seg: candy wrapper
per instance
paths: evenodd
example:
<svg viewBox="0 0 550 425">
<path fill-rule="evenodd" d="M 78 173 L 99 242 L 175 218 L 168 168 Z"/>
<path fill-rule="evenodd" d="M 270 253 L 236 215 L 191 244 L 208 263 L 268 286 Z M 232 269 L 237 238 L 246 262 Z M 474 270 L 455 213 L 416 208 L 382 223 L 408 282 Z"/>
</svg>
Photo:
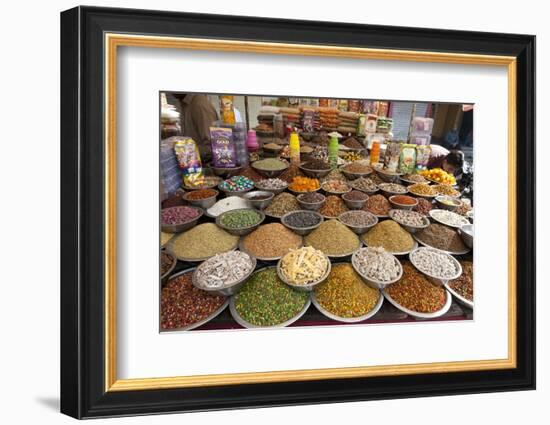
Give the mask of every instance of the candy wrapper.
<svg viewBox="0 0 550 425">
<path fill-rule="evenodd" d="M 203 179 L 202 166 L 199 150 L 194 140 L 188 137 L 178 137 L 174 144 L 174 150 L 178 163 L 179 167 L 182 171 L 184 184 L 190 186 L 197 184 Z"/>
<path fill-rule="evenodd" d="M 225 168 L 229 168 L 236 167 L 237 163 L 235 144 L 233 140 L 232 129 L 230 128 L 214 127 L 210 127 L 210 135 L 212 155 L 212 163 L 214 167 Z"/>
</svg>

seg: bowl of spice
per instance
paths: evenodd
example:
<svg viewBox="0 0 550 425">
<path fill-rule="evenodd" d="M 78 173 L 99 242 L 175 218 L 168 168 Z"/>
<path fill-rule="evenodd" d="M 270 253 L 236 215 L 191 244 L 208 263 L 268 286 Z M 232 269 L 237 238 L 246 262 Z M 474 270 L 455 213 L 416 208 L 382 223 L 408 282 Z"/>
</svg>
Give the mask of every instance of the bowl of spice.
<svg viewBox="0 0 550 425">
<path fill-rule="evenodd" d="M 462 274 L 462 268 L 459 262 L 451 255 L 442 251 L 433 248 L 423 247 L 418 247 L 409 254 L 409 258 L 412 264 L 422 273 L 435 280 L 444 281 L 456 279 Z"/>
<path fill-rule="evenodd" d="M 206 210 L 206 214 L 208 217 L 215 218 L 223 213 L 227 211 L 238 209 L 246 208 L 250 208 L 251 206 L 250 202 L 242 197 L 238 196 L 229 196 L 218 201 L 211 207 Z"/>
<path fill-rule="evenodd" d="M 215 176 L 205 176 L 201 178 L 194 181 L 188 181 L 184 183 L 182 187 L 186 190 L 195 190 L 210 189 L 215 188 L 223 180 L 219 177 Z"/>
<path fill-rule="evenodd" d="M 283 149 L 283 146 L 273 142 L 271 142 L 264 144 L 262 147 L 263 150 L 273 154 L 276 154 Z"/>
<path fill-rule="evenodd" d="M 301 194 L 297 196 L 297 200 L 301 208 L 307 210 L 311 210 L 316 211 L 320 209 L 325 202 L 326 198 L 323 194 L 316 192 L 308 192 L 310 193 Z"/>
<path fill-rule="evenodd" d="M 195 287 L 192 283 L 192 277 L 195 269 L 193 268 L 175 274 L 171 277 L 161 291 L 160 312 L 160 329 L 162 332 L 167 331 L 182 331 L 194 329 L 208 322 L 221 313 L 228 305 L 229 299 L 224 296 L 209 293 Z"/>
<path fill-rule="evenodd" d="M 282 192 L 274 197 L 274 198 L 267 208 L 264 211 L 265 215 L 275 218 L 281 218 L 285 214 L 289 212 L 294 211 L 301 209 L 299 204 L 295 196 L 291 194 L 286 192 Z"/>
<path fill-rule="evenodd" d="M 416 270 L 411 264 L 407 262 L 403 266 L 403 275 L 398 281 L 385 287 L 382 291 L 383 295 L 393 306 L 411 316 L 416 318 L 427 319 L 436 318 L 445 314 L 449 309 L 451 305 L 452 299 L 443 286 L 434 283 L 429 280 L 421 273 Z"/>
<path fill-rule="evenodd" d="M 313 158 L 308 161 L 300 165 L 300 170 L 307 176 L 318 179 L 323 177 L 330 173 L 332 167 L 328 163 L 322 160 Z"/>
<path fill-rule="evenodd" d="M 383 165 L 380 164 L 373 167 L 377 174 L 380 179 L 384 182 L 390 183 L 394 183 L 398 184 L 400 180 L 400 178 L 403 174 L 397 171 L 392 171 L 384 168 Z"/>
<path fill-rule="evenodd" d="M 250 191 L 254 186 L 254 182 L 248 178 L 243 176 L 234 176 L 220 183 L 218 187 L 227 197 L 232 196 L 241 196 L 245 193 Z"/>
<path fill-rule="evenodd" d="M 267 158 L 256 161 L 251 164 L 251 167 L 255 169 L 259 173 L 263 175 L 268 178 L 273 178 L 278 176 L 289 167 L 288 162 L 279 159 L 273 158 Z"/>
<path fill-rule="evenodd" d="M 444 195 L 438 195 L 440 196 L 436 196 L 435 200 L 437 205 L 439 209 L 443 209 L 455 212 L 457 209 L 462 203 L 460 200 L 450 196 Z"/>
<path fill-rule="evenodd" d="M 331 219 L 322 223 L 319 227 L 304 237 L 304 245 L 311 246 L 322 251 L 328 256 L 332 258 L 340 258 L 350 256 L 361 247 L 361 242 L 356 234 L 338 220 Z"/>
<path fill-rule="evenodd" d="M 216 202 L 216 198 L 219 194 L 218 190 L 212 189 L 198 189 L 200 190 L 195 190 L 185 193 L 182 198 L 186 201 L 195 206 L 205 209 L 212 207 Z"/>
<path fill-rule="evenodd" d="M 167 245 L 166 250 L 174 255 L 179 261 L 197 262 L 201 262 L 217 254 L 233 250 L 237 247 L 240 238 L 227 232 L 213 223 L 203 223 L 172 238 Z"/>
<path fill-rule="evenodd" d="M 438 184 L 432 186 L 435 191 L 436 191 L 438 195 L 442 195 L 450 197 L 455 198 L 459 197 L 462 194 L 457 190 L 452 187 L 452 186 L 445 184 Z"/>
<path fill-rule="evenodd" d="M 472 310 L 474 306 L 473 291 L 474 291 L 473 284 L 473 263 L 470 261 L 460 261 L 463 271 L 463 273 L 459 278 L 448 281 L 445 286 L 450 293 L 456 298 L 458 302 Z"/>
<path fill-rule="evenodd" d="M 249 254 L 249 255 L 262 261 L 276 261 L 292 250 L 298 249 L 302 246 L 303 240 L 301 236 L 293 232 L 279 223 L 272 223 L 259 226 L 259 228 L 242 238 L 239 244 L 239 249 Z"/>
<path fill-rule="evenodd" d="M 395 256 L 387 252 L 384 248 L 378 247 L 366 247 L 360 249 L 352 255 L 352 265 L 355 270 L 364 280 L 368 284 L 374 288 L 381 289 L 390 284 L 395 282 L 400 279 L 403 273 L 402 265 Z"/>
<path fill-rule="evenodd" d="M 276 195 L 284 191 L 288 186 L 287 182 L 279 178 L 270 178 L 268 179 L 264 179 L 257 182 L 255 184 L 256 189 L 263 191 L 268 191 L 273 193 Z"/>
<path fill-rule="evenodd" d="M 270 204 L 273 199 L 275 195 L 273 192 L 267 191 L 252 191 L 247 193 L 242 197 L 245 199 L 255 208 L 262 210 L 266 208 Z"/>
<path fill-rule="evenodd" d="M 425 216 L 428 216 L 429 211 L 433 208 L 433 205 L 431 201 L 427 199 L 421 198 L 417 198 L 418 200 L 418 204 L 413 209 L 413 211 L 419 212 L 421 214 Z"/>
<path fill-rule="evenodd" d="M 242 236 L 250 233 L 257 228 L 265 219 L 265 214 L 261 211 L 246 208 L 244 209 L 238 209 L 225 212 L 216 218 L 216 225 L 217 225 L 232 235 Z"/>
<path fill-rule="evenodd" d="M 337 179 L 329 180 L 325 181 L 321 184 L 321 188 L 328 194 L 332 194 L 339 195 L 350 192 L 352 189 L 347 182 Z"/>
<path fill-rule="evenodd" d="M 392 209 L 389 213 L 390 218 L 398 223 L 410 233 L 415 233 L 423 229 L 424 229 L 430 225 L 430 220 L 426 217 L 419 213 L 414 211 L 396 209 Z"/>
<path fill-rule="evenodd" d="M 336 218 L 344 212 L 349 211 L 349 209 L 344 202 L 339 196 L 335 195 L 330 195 L 326 197 L 325 202 L 319 211 L 325 218 Z"/>
<path fill-rule="evenodd" d="M 215 175 L 225 179 L 238 175 L 244 168 L 244 166 L 230 167 L 215 167 L 211 165 L 210 167 Z"/>
<path fill-rule="evenodd" d="M 386 220 L 378 223 L 366 233 L 361 236 L 362 241 L 369 247 L 382 247 L 392 254 L 397 255 L 405 255 L 409 253 L 417 247 L 417 244 L 410 234 L 396 222 L 392 220 Z"/>
<path fill-rule="evenodd" d="M 363 208 L 369 197 L 369 195 L 364 192 L 357 190 L 353 190 L 349 192 L 342 195 L 342 198 L 347 207 L 352 210 L 359 210 Z"/>
<path fill-rule="evenodd" d="M 401 175 L 400 179 L 402 183 L 406 186 L 412 185 L 417 183 L 430 184 L 430 182 L 420 174 L 406 174 L 402 176 Z"/>
<path fill-rule="evenodd" d="M 253 272 L 256 266 L 256 259 L 241 251 L 231 251 L 224 253 L 215 255 L 202 263 L 195 269 L 192 279 L 193 285 L 202 290 L 215 294 L 227 296 L 235 294 L 245 281 Z"/>
<path fill-rule="evenodd" d="M 296 233 L 303 236 L 308 234 L 315 229 L 320 226 L 324 219 L 322 215 L 315 211 L 307 210 L 296 210 L 298 211 L 293 211 L 286 214 L 281 217 L 281 222 L 282 224 Z"/>
<path fill-rule="evenodd" d="M 321 313 L 330 319 L 346 323 L 355 323 L 364 321 L 374 316 L 380 309 L 383 303 L 383 298 L 378 290 L 371 287 L 364 282 L 359 275 L 349 263 L 339 263 L 333 265 L 330 273 L 326 281 L 316 286 L 312 294 L 312 302 Z"/>
<path fill-rule="evenodd" d="M 313 178 L 297 176 L 293 178 L 292 183 L 287 188 L 296 195 L 303 193 L 312 192 L 317 192 L 320 188 L 320 184 L 318 178 Z"/>
<path fill-rule="evenodd" d="M 287 284 L 299 291 L 312 291 L 315 286 L 327 279 L 331 269 L 331 263 L 327 256 L 322 252 L 312 247 L 308 246 L 290 252 L 280 259 L 277 265 L 277 272 L 280 279 Z"/>
<path fill-rule="evenodd" d="M 308 309 L 311 303 L 309 293 L 296 290 L 284 283 L 278 276 L 275 266 L 270 266 L 256 271 L 247 279 L 236 295 L 231 298 L 230 307 L 230 312 L 237 323 L 246 328 L 285 327 L 297 321 Z"/>
<path fill-rule="evenodd" d="M 404 186 L 400 184 L 394 183 L 380 183 L 378 186 L 381 191 L 388 197 L 389 197 L 393 195 L 402 195 L 407 193 L 407 188 Z"/>
<path fill-rule="evenodd" d="M 343 174 L 350 180 L 355 180 L 359 178 L 368 176 L 368 175 L 372 174 L 373 170 L 370 165 L 365 161 L 361 160 L 359 161 L 355 161 L 348 164 L 344 166 L 340 169 Z"/>
<path fill-rule="evenodd" d="M 404 195 L 394 195 L 389 197 L 390 204 L 396 209 L 411 210 L 418 204 L 418 200 L 410 196 Z"/>
<path fill-rule="evenodd" d="M 474 224 L 463 224 L 458 230 L 458 232 L 464 242 L 469 248 L 473 247 L 474 228 Z"/>
<path fill-rule="evenodd" d="M 380 194 L 376 194 L 369 197 L 363 208 L 363 210 L 370 212 L 375 215 L 379 218 L 384 218 L 388 217 L 389 212 L 391 208 L 391 205 L 386 197 Z"/>
<path fill-rule="evenodd" d="M 200 218 L 203 214 L 203 210 L 199 208 L 191 206 L 177 206 L 173 207 L 167 208 L 161 210 L 161 229 L 163 232 L 174 233 L 178 233 L 183 232 L 195 226 Z"/>
<path fill-rule="evenodd" d="M 433 209 L 429 211 L 429 216 L 434 220 L 440 223 L 451 227 L 458 228 L 464 225 L 470 224 L 468 220 L 464 217 L 458 214 L 451 211 L 440 209 Z"/>
<path fill-rule="evenodd" d="M 368 231 L 372 227 L 378 223 L 378 218 L 373 214 L 369 212 L 362 210 L 353 210 L 351 211 L 345 212 L 339 215 L 338 218 L 339 221 L 344 224 L 351 229 L 354 233 L 358 234 L 362 234 Z"/>
<path fill-rule="evenodd" d="M 364 192 L 370 195 L 372 195 L 379 191 L 378 185 L 370 178 L 366 177 L 368 178 L 359 178 L 355 180 L 351 181 L 350 186 L 354 189 Z"/>
<path fill-rule="evenodd" d="M 437 249 L 455 255 L 461 255 L 466 253 L 470 250 L 464 243 L 457 230 L 438 223 L 432 223 L 425 228 L 414 234 L 413 236 L 421 245 Z"/>
<path fill-rule="evenodd" d="M 170 253 L 162 250 L 160 259 L 161 267 L 160 273 L 161 283 L 163 286 L 167 282 L 168 278 L 173 271 L 177 263 L 176 257 Z"/>
<path fill-rule="evenodd" d="M 437 193 L 433 187 L 427 184 L 420 183 L 416 183 L 407 187 L 408 192 L 413 195 L 419 197 L 430 199 L 436 198 Z"/>
</svg>

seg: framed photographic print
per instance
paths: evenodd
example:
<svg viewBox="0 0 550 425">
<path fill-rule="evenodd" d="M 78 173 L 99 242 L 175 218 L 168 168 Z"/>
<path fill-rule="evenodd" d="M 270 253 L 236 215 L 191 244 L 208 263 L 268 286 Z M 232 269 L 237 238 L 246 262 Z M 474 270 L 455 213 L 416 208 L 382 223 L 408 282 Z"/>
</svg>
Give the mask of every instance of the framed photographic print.
<svg viewBox="0 0 550 425">
<path fill-rule="evenodd" d="M 535 385 L 535 36 L 119 9 L 79 7 L 61 13 L 62 117 L 61 412 L 81 418 L 534 389 Z"/>
</svg>

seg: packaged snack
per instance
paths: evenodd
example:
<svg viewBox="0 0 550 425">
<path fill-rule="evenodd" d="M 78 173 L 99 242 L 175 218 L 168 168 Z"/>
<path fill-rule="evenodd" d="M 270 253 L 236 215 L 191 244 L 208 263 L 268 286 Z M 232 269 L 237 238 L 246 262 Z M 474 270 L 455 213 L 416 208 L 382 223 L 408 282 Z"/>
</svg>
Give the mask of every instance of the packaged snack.
<svg viewBox="0 0 550 425">
<path fill-rule="evenodd" d="M 177 137 L 174 144 L 174 150 L 178 163 L 179 168 L 182 170 L 184 184 L 187 186 L 191 186 L 198 183 L 203 178 L 202 169 L 202 165 L 199 150 L 197 145 L 193 139 L 188 137 Z"/>
<path fill-rule="evenodd" d="M 392 131 L 393 125 L 393 120 L 390 118 L 380 117 L 379 115 L 377 122 L 377 130 L 375 131 L 382 133 L 388 133 Z"/>
<path fill-rule="evenodd" d="M 399 164 L 399 172 L 406 174 L 413 173 L 415 169 L 416 161 L 416 145 L 408 144 L 403 144 L 402 146 Z"/>
<path fill-rule="evenodd" d="M 387 115 L 389 111 L 389 102 L 384 102 L 380 101 L 378 105 L 378 116 L 381 117 L 387 117 Z"/>
<path fill-rule="evenodd" d="M 356 131 L 357 136 L 362 137 L 366 135 L 366 126 L 367 120 L 366 115 L 362 114 L 359 114 L 358 118 L 357 133 Z"/>
<path fill-rule="evenodd" d="M 210 135 L 212 155 L 212 163 L 214 167 L 226 168 L 235 167 L 236 165 L 236 154 L 235 145 L 232 136 L 232 128 L 210 127 Z"/>
<path fill-rule="evenodd" d="M 353 112 L 360 112 L 360 101 L 358 100 L 349 100 L 348 103 L 348 111 Z"/>
<path fill-rule="evenodd" d="M 430 144 L 431 136 L 429 135 L 411 135 L 409 139 L 409 143 L 417 145 L 428 145 Z"/>
<path fill-rule="evenodd" d="M 418 170 L 422 170 L 427 169 L 427 166 L 430 158 L 431 152 L 431 146 L 425 145 L 418 145 L 420 146 L 416 146 L 416 169 Z"/>
<path fill-rule="evenodd" d="M 377 128 L 377 122 L 378 118 L 377 115 L 373 114 L 367 114 L 366 117 L 366 123 L 365 128 L 367 133 L 375 133 Z"/>
<path fill-rule="evenodd" d="M 377 101 L 372 101 L 364 100 L 362 103 L 362 112 L 366 114 L 369 114 L 378 115 L 378 108 L 379 102 Z"/>
<path fill-rule="evenodd" d="M 235 114 L 233 104 L 233 96 L 220 96 L 220 113 L 222 120 L 225 124 L 231 124 L 231 125 L 235 124 Z"/>
<path fill-rule="evenodd" d="M 341 99 L 338 101 L 338 105 L 337 107 L 339 111 L 348 111 L 348 100 L 346 99 Z"/>
<path fill-rule="evenodd" d="M 325 98 L 320 98 L 319 101 L 319 107 L 328 107 L 329 105 L 329 99 Z"/>
<path fill-rule="evenodd" d="M 384 160 L 384 169 L 391 171 L 396 171 L 399 166 L 402 143 L 397 141 L 393 141 L 388 143 L 385 153 Z"/>
</svg>

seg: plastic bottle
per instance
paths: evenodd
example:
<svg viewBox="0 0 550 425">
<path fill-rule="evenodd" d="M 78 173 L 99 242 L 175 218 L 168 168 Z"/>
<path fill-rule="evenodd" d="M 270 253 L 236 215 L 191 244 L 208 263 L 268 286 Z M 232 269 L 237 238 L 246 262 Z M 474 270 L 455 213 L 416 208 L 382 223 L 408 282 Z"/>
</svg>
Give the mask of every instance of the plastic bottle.
<svg viewBox="0 0 550 425">
<path fill-rule="evenodd" d="M 328 157 L 329 163 L 333 169 L 337 168 L 338 162 L 338 155 L 339 147 L 338 140 L 336 136 L 332 136 L 329 142 L 328 147 Z"/>
<path fill-rule="evenodd" d="M 291 164 L 298 166 L 300 165 L 300 145 L 299 138 L 297 133 L 293 132 L 290 136 L 289 144 L 290 152 L 290 158 Z"/>
<path fill-rule="evenodd" d="M 370 153 L 370 165 L 374 165 L 378 164 L 380 157 L 380 142 L 378 141 L 373 141 Z"/>
</svg>

